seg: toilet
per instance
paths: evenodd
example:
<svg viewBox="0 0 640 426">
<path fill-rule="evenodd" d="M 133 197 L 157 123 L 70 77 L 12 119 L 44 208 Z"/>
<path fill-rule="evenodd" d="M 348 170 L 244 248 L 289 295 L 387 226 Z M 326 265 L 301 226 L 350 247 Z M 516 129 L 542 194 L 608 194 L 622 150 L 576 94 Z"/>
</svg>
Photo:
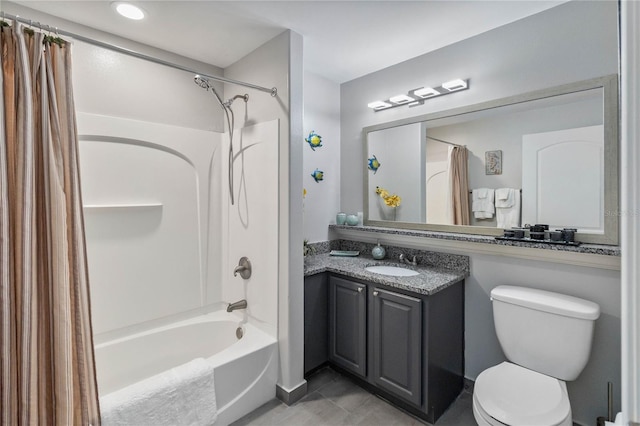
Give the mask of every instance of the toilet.
<svg viewBox="0 0 640 426">
<path fill-rule="evenodd" d="M 514 286 L 497 286 L 491 293 L 496 333 L 507 360 L 482 372 L 476 379 L 473 396 L 473 414 L 479 426 L 572 426 L 572 418 L 566 383 L 577 378 L 589 359 L 595 320 L 600 316 L 600 308 L 596 303 L 570 296 L 541 290 Z"/>
</svg>

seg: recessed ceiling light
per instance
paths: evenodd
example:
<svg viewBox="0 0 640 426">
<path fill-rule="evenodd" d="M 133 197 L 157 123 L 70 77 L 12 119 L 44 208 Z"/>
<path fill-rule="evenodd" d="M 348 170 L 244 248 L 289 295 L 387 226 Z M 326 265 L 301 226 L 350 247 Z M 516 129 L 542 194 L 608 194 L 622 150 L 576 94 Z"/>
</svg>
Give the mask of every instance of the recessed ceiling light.
<svg viewBox="0 0 640 426">
<path fill-rule="evenodd" d="M 117 2 L 112 4 L 115 9 L 120 15 L 129 19 L 136 20 L 142 20 L 145 16 L 145 12 L 139 7 L 129 3 Z"/>
</svg>

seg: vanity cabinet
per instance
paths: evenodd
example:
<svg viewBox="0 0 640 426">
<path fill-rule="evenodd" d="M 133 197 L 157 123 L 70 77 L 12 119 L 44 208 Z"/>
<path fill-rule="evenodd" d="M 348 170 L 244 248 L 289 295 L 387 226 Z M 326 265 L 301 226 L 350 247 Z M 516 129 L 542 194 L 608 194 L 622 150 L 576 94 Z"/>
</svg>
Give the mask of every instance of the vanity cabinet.
<svg viewBox="0 0 640 426">
<path fill-rule="evenodd" d="M 376 385 L 416 405 L 420 405 L 422 381 L 421 377 L 422 365 L 422 301 L 417 298 L 382 289 L 378 287 L 372 287 L 370 291 L 371 295 L 372 307 L 370 332 L 372 341 L 372 379 Z"/>
<path fill-rule="evenodd" d="M 355 282 L 331 275 L 329 285 L 329 360 L 341 367 L 362 377 L 366 376 L 367 351 L 366 344 L 367 285 Z"/>
<path fill-rule="evenodd" d="M 322 273 L 305 277 L 304 284 L 304 371 L 305 375 L 319 368 L 328 362 L 328 277 L 326 273 Z"/>
<path fill-rule="evenodd" d="M 329 362 L 343 372 L 349 374 L 371 392 L 377 393 L 404 409 L 430 422 L 434 423 L 457 397 L 463 389 L 464 293 L 462 280 L 429 296 L 333 274 L 329 274 Z"/>
</svg>

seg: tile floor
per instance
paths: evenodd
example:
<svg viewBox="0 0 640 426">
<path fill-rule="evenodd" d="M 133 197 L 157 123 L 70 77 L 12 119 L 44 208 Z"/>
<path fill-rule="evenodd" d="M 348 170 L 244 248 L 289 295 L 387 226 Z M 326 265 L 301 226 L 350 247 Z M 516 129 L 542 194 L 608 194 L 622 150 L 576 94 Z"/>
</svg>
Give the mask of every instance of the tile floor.
<svg viewBox="0 0 640 426">
<path fill-rule="evenodd" d="M 321 370 L 308 379 L 308 394 L 292 406 L 288 406 L 276 399 L 265 404 L 232 424 L 232 426 L 298 426 L 309 425 L 318 426 L 322 425 L 331 426 L 353 425 L 364 426 L 419 426 L 427 423 L 409 415 L 363 389 L 346 377 L 327 367 Z M 465 390 L 437 422 L 435 426 L 476 426 L 472 411 L 472 395 Z"/>
</svg>

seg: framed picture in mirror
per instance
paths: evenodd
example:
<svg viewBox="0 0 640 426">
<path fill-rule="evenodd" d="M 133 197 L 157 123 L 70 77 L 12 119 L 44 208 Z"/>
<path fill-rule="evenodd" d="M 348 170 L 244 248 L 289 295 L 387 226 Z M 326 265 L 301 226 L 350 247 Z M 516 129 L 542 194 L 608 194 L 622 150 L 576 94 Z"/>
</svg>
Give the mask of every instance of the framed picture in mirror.
<svg viewBox="0 0 640 426">
<path fill-rule="evenodd" d="M 502 150 L 495 150 L 493 151 L 485 151 L 485 175 L 498 175 L 502 174 Z"/>
</svg>

